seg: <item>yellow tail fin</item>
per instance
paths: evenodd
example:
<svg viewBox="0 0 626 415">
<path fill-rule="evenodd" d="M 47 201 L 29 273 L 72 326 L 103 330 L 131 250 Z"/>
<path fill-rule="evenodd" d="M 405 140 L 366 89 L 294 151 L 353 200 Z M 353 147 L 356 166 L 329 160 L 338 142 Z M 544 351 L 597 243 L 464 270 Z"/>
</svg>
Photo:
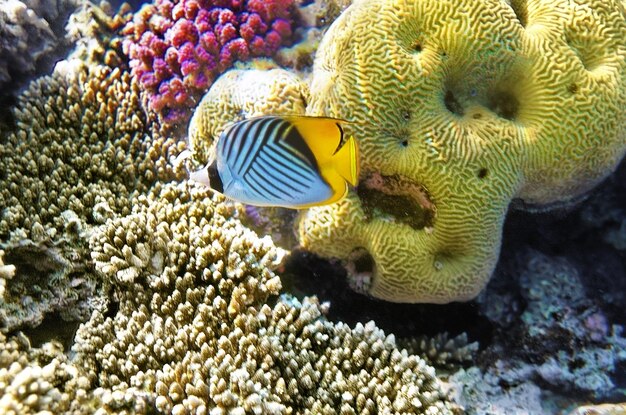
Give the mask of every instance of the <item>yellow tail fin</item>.
<svg viewBox="0 0 626 415">
<path fill-rule="evenodd" d="M 351 136 L 335 154 L 332 158 L 336 171 L 353 186 L 358 185 L 359 173 L 359 150 L 355 139 Z"/>
</svg>

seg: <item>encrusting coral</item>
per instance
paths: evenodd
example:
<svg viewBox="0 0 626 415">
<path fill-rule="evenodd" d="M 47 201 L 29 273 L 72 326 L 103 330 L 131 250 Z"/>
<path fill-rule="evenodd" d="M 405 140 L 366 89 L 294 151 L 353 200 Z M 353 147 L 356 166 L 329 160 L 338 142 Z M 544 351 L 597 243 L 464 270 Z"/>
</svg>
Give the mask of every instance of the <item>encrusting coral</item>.
<svg viewBox="0 0 626 415">
<path fill-rule="evenodd" d="M 362 156 L 362 178 L 357 190 L 340 203 L 312 209 L 300 216 L 298 236 L 303 246 L 319 254 L 347 261 L 352 286 L 373 296 L 396 302 L 446 302 L 472 299 L 486 285 L 498 258 L 504 217 L 511 200 L 518 197 L 528 206 L 573 202 L 610 173 L 623 156 L 626 145 L 626 47 L 626 21 L 623 5 L 613 0 L 591 0 L 535 2 L 483 0 L 433 1 L 356 0 L 330 27 L 316 55 L 308 114 L 332 116 L 353 121 L 345 128 L 358 139 Z"/>
</svg>

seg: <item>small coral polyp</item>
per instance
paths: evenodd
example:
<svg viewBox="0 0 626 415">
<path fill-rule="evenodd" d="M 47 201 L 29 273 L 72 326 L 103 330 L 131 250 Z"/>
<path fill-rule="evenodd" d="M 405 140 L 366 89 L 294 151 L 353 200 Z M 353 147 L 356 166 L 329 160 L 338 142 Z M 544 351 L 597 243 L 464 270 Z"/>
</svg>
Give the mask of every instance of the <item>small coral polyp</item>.
<svg viewBox="0 0 626 415">
<path fill-rule="evenodd" d="M 238 0 L 155 0 L 155 2 L 143 6 L 125 28 L 124 52 L 129 56 L 133 75 L 138 78 L 143 89 L 147 92 L 149 108 L 156 112 L 163 123 L 170 124 L 186 120 L 198 97 L 208 89 L 218 75 L 232 66 L 235 61 L 244 61 L 251 57 L 271 56 L 284 44 L 290 40 L 292 33 L 292 16 L 293 0 L 250 0 L 245 2 Z"/>
<path fill-rule="evenodd" d="M 504 216 L 513 197 L 538 206 L 570 202 L 588 191 L 614 170 L 626 150 L 626 17 L 620 0 L 533 1 L 465 0 L 356 0 L 333 24 L 323 38 L 316 56 L 307 113 L 351 120 L 345 129 L 360 142 L 362 170 L 361 184 L 340 203 L 303 212 L 297 224 L 301 245 L 323 256 L 346 260 L 352 282 L 374 296 L 391 301 L 443 303 L 473 299 L 488 282 L 499 254 Z"/>
</svg>

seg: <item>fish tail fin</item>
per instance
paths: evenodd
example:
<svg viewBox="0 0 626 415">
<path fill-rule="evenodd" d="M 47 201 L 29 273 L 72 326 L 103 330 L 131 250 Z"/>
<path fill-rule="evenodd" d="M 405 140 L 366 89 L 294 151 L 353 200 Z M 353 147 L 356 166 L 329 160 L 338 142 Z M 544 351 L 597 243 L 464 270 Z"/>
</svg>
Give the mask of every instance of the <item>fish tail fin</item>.
<svg viewBox="0 0 626 415">
<path fill-rule="evenodd" d="M 353 186 L 358 185 L 359 173 L 359 150 L 355 139 L 351 136 L 338 151 L 334 154 L 333 159 L 336 170 L 341 176 Z"/>
</svg>

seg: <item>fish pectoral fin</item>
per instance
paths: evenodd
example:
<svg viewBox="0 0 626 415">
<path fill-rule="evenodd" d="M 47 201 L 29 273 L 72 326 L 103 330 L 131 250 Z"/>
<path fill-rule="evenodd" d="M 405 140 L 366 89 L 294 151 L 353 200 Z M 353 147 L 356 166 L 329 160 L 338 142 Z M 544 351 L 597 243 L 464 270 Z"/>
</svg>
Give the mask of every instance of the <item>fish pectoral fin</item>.
<svg viewBox="0 0 626 415">
<path fill-rule="evenodd" d="M 339 150 L 335 154 L 332 158 L 334 167 L 338 174 L 354 187 L 358 184 L 360 166 L 359 165 L 359 150 L 355 139 L 351 136 Z"/>
</svg>

